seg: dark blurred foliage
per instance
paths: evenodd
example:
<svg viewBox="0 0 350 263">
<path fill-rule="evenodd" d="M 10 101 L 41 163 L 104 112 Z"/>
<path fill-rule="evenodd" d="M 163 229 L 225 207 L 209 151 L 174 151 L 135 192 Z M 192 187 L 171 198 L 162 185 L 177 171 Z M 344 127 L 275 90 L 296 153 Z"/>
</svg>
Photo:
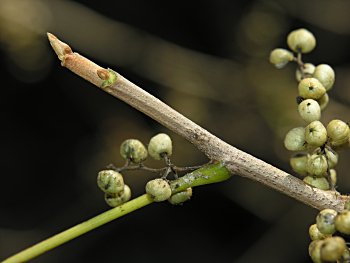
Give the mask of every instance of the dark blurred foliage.
<svg viewBox="0 0 350 263">
<path fill-rule="evenodd" d="M 350 2 L 337 0 L 331 1 L 242 1 L 70 1 L 0 0 L 0 62 L 1 85 L 0 108 L 1 119 L 0 140 L 0 167 L 1 171 L 0 196 L 0 259 L 4 258 L 51 235 L 108 209 L 96 184 L 97 172 L 111 162 L 117 165 L 123 165 L 118 153 L 120 143 L 127 138 L 138 138 L 146 143 L 151 136 L 159 132 L 168 132 L 175 142 L 173 162 L 178 165 L 192 165 L 206 162 L 206 157 L 183 139 L 122 102 L 117 100 L 61 67 L 46 38 L 45 32 L 52 32 L 71 45 L 74 50 L 92 59 L 98 64 L 115 69 L 129 79 L 226 141 L 290 173 L 288 162 L 289 154 L 283 147 L 283 137 L 287 130 L 303 124 L 296 111 L 295 98 L 297 94 L 293 65 L 278 71 L 268 63 L 268 53 L 274 47 L 286 47 L 285 38 L 290 30 L 305 26 L 317 36 L 318 46 L 314 52 L 305 56 L 305 62 L 328 63 L 335 68 L 337 77 L 335 88 L 330 92 L 331 104 L 322 116 L 325 123 L 335 117 L 349 122 L 350 82 L 349 68 Z M 34 262 L 244 262 L 307 262 L 308 226 L 313 223 L 316 211 L 260 184 L 238 177 L 234 177 L 228 182 L 196 189 L 192 200 L 180 207 L 173 207 L 166 203 L 146 207 L 81 237 L 32 261 Z M 338 171 L 340 192 L 349 193 L 350 187 L 348 154 L 345 150 L 341 155 Z M 155 175 L 134 172 L 124 176 L 125 180 L 132 188 L 134 196 L 142 194 L 145 183 Z M 159 166 L 157 162 L 150 161 L 150 165 Z"/>
</svg>

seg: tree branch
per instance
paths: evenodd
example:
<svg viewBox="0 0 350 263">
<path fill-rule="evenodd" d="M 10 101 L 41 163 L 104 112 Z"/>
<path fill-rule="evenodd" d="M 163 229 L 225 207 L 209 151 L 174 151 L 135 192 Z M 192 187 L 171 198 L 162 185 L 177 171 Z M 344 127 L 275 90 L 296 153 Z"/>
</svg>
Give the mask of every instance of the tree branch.
<svg viewBox="0 0 350 263">
<path fill-rule="evenodd" d="M 75 52 L 66 44 L 57 39 L 54 35 L 48 33 L 48 37 L 51 45 L 60 59 L 63 66 L 115 97 L 120 99 L 159 122 L 159 123 L 175 132 L 195 145 L 198 149 L 206 154 L 210 159 L 219 161 L 225 164 L 231 173 L 245 177 L 259 182 L 283 193 L 297 200 L 317 209 L 332 208 L 338 211 L 343 210 L 344 204 L 349 198 L 334 191 L 325 191 L 310 187 L 297 178 L 226 143 L 159 100 L 112 70 L 103 68 Z"/>
</svg>

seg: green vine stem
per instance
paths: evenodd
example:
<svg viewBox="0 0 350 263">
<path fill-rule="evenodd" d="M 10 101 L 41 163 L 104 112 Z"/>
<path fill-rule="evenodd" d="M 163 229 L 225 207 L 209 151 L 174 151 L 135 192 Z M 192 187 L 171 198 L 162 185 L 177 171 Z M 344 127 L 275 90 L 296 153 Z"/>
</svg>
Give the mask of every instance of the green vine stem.
<svg viewBox="0 0 350 263">
<path fill-rule="evenodd" d="M 30 247 L 2 261 L 2 263 L 16 263 L 25 262 L 38 256 L 46 252 L 86 233 L 105 224 L 125 215 L 150 204 L 153 203 L 153 199 L 147 194 L 145 194 L 119 206 L 111 209 L 88 220 L 70 228 L 45 240 Z M 220 162 L 215 164 L 209 165 L 187 174 L 177 179 L 170 182 L 172 190 L 172 195 L 188 188 L 208 184 L 220 182 L 229 179 L 231 175 L 227 169 Z"/>
</svg>

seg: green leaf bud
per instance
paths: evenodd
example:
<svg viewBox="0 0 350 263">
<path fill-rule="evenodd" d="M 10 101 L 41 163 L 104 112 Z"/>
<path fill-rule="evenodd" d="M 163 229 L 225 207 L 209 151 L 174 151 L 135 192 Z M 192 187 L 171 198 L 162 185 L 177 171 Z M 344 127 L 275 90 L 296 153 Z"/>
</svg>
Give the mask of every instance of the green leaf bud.
<svg viewBox="0 0 350 263">
<path fill-rule="evenodd" d="M 172 154 L 172 143 L 171 139 L 167 134 L 161 133 L 157 135 L 151 138 L 151 139 L 148 146 L 148 152 L 151 157 L 157 160 L 158 160 L 162 159 L 164 154 L 168 155 L 166 156 L 171 156 Z"/>
<path fill-rule="evenodd" d="M 325 93 L 322 97 L 317 100 L 318 104 L 319 103 L 321 111 L 325 109 L 327 106 L 329 102 L 329 97 L 327 93 Z"/>
<path fill-rule="evenodd" d="M 344 234 L 349 235 L 350 235 L 350 211 L 348 210 L 343 210 L 342 212 L 338 213 L 338 214 L 335 219 L 335 226 L 336 230 Z"/>
<path fill-rule="evenodd" d="M 309 246 L 309 254 L 311 258 L 314 263 L 322 263 L 321 256 L 321 248 L 324 241 L 322 240 L 315 240 L 311 242 Z"/>
<path fill-rule="evenodd" d="M 139 140 L 135 139 L 128 139 L 123 142 L 120 147 L 120 153 L 123 158 L 127 160 L 129 160 L 134 163 L 140 163 L 144 161 L 147 157 L 148 153 L 144 145 Z"/>
<path fill-rule="evenodd" d="M 336 152 L 329 148 L 325 148 L 325 155 L 328 163 L 328 167 L 330 168 L 334 168 L 337 165 L 338 161 L 338 154 Z"/>
<path fill-rule="evenodd" d="M 332 120 L 327 126 L 327 132 L 329 139 L 330 137 L 330 142 L 332 146 L 340 146 L 346 143 L 348 143 L 350 132 L 350 130 L 348 124 L 340 120 Z"/>
<path fill-rule="evenodd" d="M 176 205 L 178 205 L 184 203 L 184 202 L 189 200 L 192 196 L 192 188 L 188 188 L 184 191 L 182 191 L 175 194 L 171 196 L 168 200 L 171 204 Z"/>
<path fill-rule="evenodd" d="M 316 78 L 320 81 L 327 91 L 331 89 L 333 86 L 335 79 L 335 73 L 333 69 L 329 65 L 325 64 L 319 64 L 315 69 L 314 74 L 313 72 L 313 77 Z"/>
<path fill-rule="evenodd" d="M 314 224 L 309 227 L 309 235 L 312 241 L 313 240 L 318 240 L 323 239 L 327 237 L 327 235 L 325 235 L 318 230 L 320 229 L 318 229 L 316 224 Z"/>
<path fill-rule="evenodd" d="M 320 252 L 321 258 L 322 261 L 333 262 L 335 262 L 339 260 L 342 256 L 347 248 L 345 241 L 342 237 L 336 236 L 332 237 L 329 237 L 323 240 L 323 244 L 322 244 Z"/>
<path fill-rule="evenodd" d="M 123 177 L 120 173 L 113 170 L 103 170 L 98 173 L 97 182 L 99 188 L 104 192 L 108 194 L 115 194 L 120 192 L 123 191 L 124 187 L 124 182 Z"/>
<path fill-rule="evenodd" d="M 299 83 L 298 88 L 299 94 L 302 98 L 307 99 L 314 99 L 316 100 L 321 98 L 326 92 L 326 90 L 319 80 L 318 80 L 315 78 L 303 78 Z"/>
<path fill-rule="evenodd" d="M 319 120 L 321 116 L 321 109 L 317 101 L 316 101 L 312 99 L 305 99 L 307 100 L 303 100 L 298 106 L 298 111 L 300 115 L 303 120 L 309 123 L 316 120 Z"/>
<path fill-rule="evenodd" d="M 301 28 L 290 32 L 287 38 L 287 43 L 290 48 L 295 52 L 307 53 L 312 51 L 315 48 L 316 44 L 316 40 L 313 34 L 309 31 L 305 29 Z"/>
<path fill-rule="evenodd" d="M 159 178 L 158 178 L 148 182 L 146 185 L 146 193 L 147 193 L 153 198 L 155 202 L 160 202 L 166 200 L 170 197 L 172 193 L 171 188 L 169 184 L 166 180 Z"/>
<path fill-rule="evenodd" d="M 326 156 L 317 154 L 313 154 L 308 158 L 307 169 L 308 173 L 311 175 L 318 177 L 322 177 L 326 176 L 327 171 L 328 167 Z"/>
<path fill-rule="evenodd" d="M 293 170 L 299 174 L 303 176 L 305 176 L 307 175 L 307 171 L 308 155 L 303 153 L 301 153 L 294 155 L 290 160 L 290 164 Z"/>
<path fill-rule="evenodd" d="M 303 127 L 298 127 L 290 130 L 286 135 L 284 142 L 285 148 L 291 151 L 298 151 L 306 149 L 305 136 L 305 128 Z"/>
<path fill-rule="evenodd" d="M 279 69 L 284 67 L 288 62 L 293 61 L 294 58 L 293 53 L 285 49 L 279 48 L 275 48 L 277 49 L 272 50 L 270 54 L 270 63 L 274 64 L 275 67 Z"/>
<path fill-rule="evenodd" d="M 311 63 L 306 63 L 304 64 L 303 73 L 304 73 L 303 75 L 298 67 L 296 70 L 295 76 L 297 81 L 300 82 L 303 78 L 308 78 L 312 77 L 313 74 L 315 70 L 315 66 Z M 304 74 L 304 77 L 303 76 Z"/>
<path fill-rule="evenodd" d="M 327 131 L 323 124 L 319 121 L 312 121 L 305 129 L 305 141 L 309 144 L 313 146 L 322 146 L 327 140 Z"/>
<path fill-rule="evenodd" d="M 120 205 L 130 200 L 131 196 L 131 191 L 129 186 L 128 185 L 124 185 L 124 190 L 115 194 L 109 194 L 105 193 L 105 200 L 108 205 L 112 207 L 115 207 Z"/>
<path fill-rule="evenodd" d="M 306 176 L 303 180 L 305 183 L 313 187 L 323 190 L 329 190 L 330 188 L 330 186 L 326 178 L 324 177 L 320 177 Z"/>
<path fill-rule="evenodd" d="M 319 212 L 316 218 L 316 221 L 317 227 L 321 233 L 325 234 L 326 235 L 331 235 L 336 232 L 335 225 L 335 219 L 337 215 L 337 213 L 335 210 L 331 209 L 324 209 Z"/>
</svg>

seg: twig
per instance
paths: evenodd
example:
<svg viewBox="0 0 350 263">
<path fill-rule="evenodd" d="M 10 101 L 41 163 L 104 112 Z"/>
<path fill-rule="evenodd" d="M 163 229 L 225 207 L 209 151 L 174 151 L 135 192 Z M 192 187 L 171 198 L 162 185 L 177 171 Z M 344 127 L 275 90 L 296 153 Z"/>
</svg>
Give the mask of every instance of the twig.
<svg viewBox="0 0 350 263">
<path fill-rule="evenodd" d="M 120 75 L 111 70 L 104 69 L 86 58 L 78 54 L 73 52 L 69 46 L 59 40 L 53 35 L 48 33 L 49 40 L 53 48 L 61 61 L 62 65 L 110 94 L 120 99 L 159 122 L 161 124 L 177 133 L 192 143 L 212 160 L 217 160 L 224 163 L 229 170 L 233 173 L 259 182 L 283 193 L 297 200 L 317 209 L 332 208 L 339 211 L 343 209 L 345 201 L 349 198 L 334 191 L 325 191 L 313 188 L 307 185 L 299 179 L 226 143 L 179 113 L 161 101 L 140 88 Z"/>
</svg>

